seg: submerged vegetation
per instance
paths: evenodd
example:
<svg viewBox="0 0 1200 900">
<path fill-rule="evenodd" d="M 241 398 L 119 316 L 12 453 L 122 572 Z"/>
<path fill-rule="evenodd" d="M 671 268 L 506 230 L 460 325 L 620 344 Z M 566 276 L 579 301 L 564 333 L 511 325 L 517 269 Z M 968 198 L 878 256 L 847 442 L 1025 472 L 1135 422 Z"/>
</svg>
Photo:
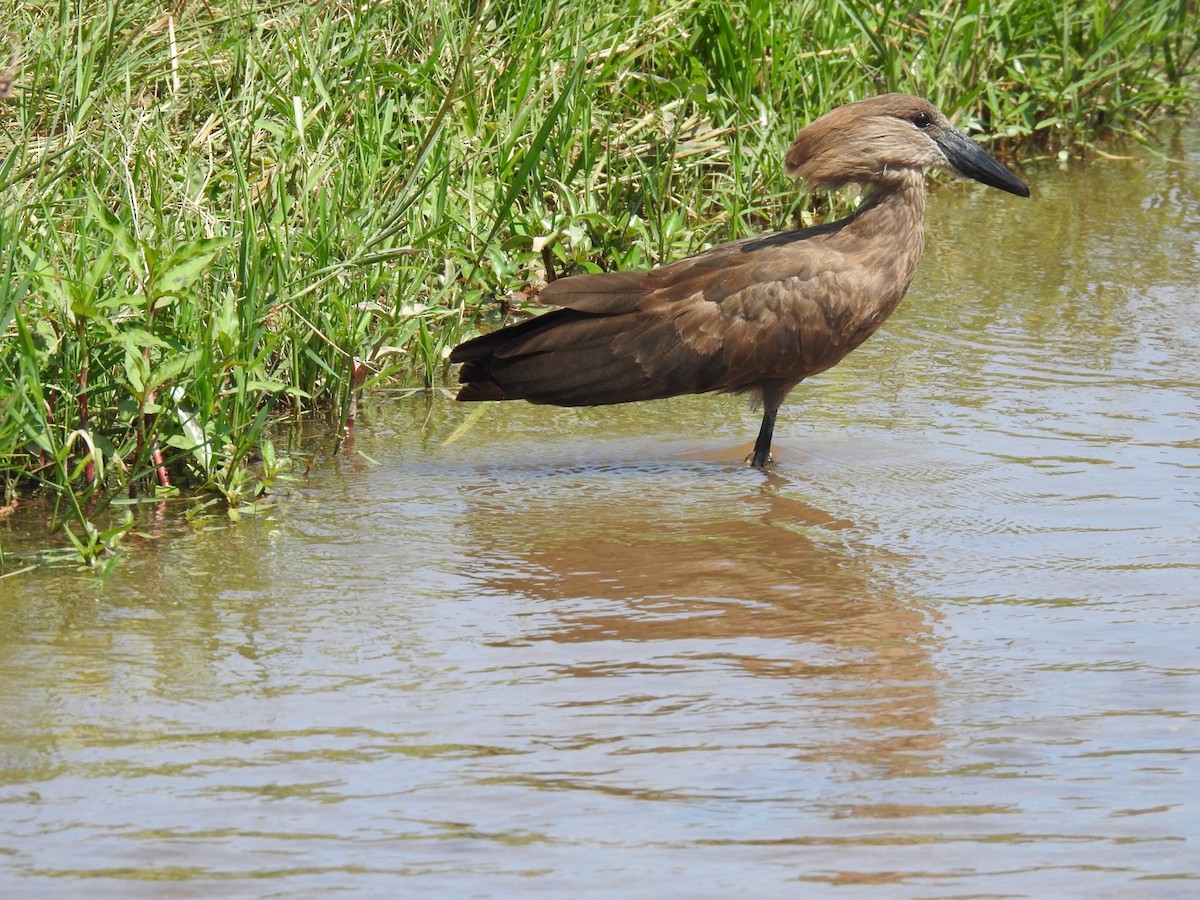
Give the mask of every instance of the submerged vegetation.
<svg viewBox="0 0 1200 900">
<path fill-rule="evenodd" d="M 924 94 L 967 128 L 1026 151 L 1073 153 L 1111 132 L 1139 138 L 1154 116 L 1195 107 L 1200 38 L 1194 0 L 1022 0 L 929 4 L 732 0 L 479 3 L 341 2 L 24 0 L 7 22 L 0 68 L 0 511 L 22 492 L 48 488 L 80 556 L 99 559 L 121 536 L 92 526 L 97 505 L 119 494 L 152 495 L 186 488 L 234 507 L 257 496 L 286 462 L 267 437 L 279 419 L 322 409 L 344 424 L 357 392 L 385 378 L 436 387 L 443 376 L 445 354 L 482 315 L 494 314 L 554 272 L 650 265 L 725 238 L 791 225 L 805 215 L 804 200 L 782 174 L 781 153 L 802 124 L 831 106 L 890 89 Z"/>
</svg>

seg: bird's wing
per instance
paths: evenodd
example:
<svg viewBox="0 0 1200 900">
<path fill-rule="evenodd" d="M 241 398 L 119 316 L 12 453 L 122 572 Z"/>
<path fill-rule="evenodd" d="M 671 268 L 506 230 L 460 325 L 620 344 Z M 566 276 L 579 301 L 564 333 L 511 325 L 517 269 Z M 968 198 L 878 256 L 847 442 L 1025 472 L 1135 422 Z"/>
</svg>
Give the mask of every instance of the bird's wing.
<svg viewBox="0 0 1200 900">
<path fill-rule="evenodd" d="M 553 281 L 542 290 L 539 297 L 544 302 L 588 313 L 609 315 L 631 312 L 645 295 L 647 280 L 653 273 L 644 269 L 618 272 L 574 275 Z"/>
<path fill-rule="evenodd" d="M 536 402 L 570 405 L 597 405 L 705 392 L 755 390 L 769 383 L 773 390 L 788 388 L 805 377 L 830 367 L 857 344 L 849 257 L 809 234 L 804 238 L 783 236 L 735 242 L 654 270 L 575 276 L 551 283 L 541 297 L 564 308 L 458 347 L 451 360 L 476 363 L 464 370 L 463 381 L 489 381 L 499 389 L 482 384 L 472 390 L 489 399 L 520 397 Z"/>
<path fill-rule="evenodd" d="M 691 264 L 675 272 L 657 269 L 650 281 L 654 287 L 640 305 L 644 310 L 668 317 L 681 345 L 694 354 L 719 359 L 721 374 L 710 390 L 744 390 L 769 380 L 793 384 L 832 365 L 859 342 L 850 266 L 846 255 L 835 251 L 819 240 L 787 245 L 738 247 L 735 252 L 683 261 Z"/>
</svg>

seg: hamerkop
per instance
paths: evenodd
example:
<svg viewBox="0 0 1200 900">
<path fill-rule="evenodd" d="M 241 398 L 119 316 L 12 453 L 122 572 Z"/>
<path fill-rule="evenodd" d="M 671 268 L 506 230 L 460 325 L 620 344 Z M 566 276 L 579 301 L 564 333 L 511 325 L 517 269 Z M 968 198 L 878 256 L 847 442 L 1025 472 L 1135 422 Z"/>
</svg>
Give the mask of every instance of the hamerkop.
<svg viewBox="0 0 1200 900">
<path fill-rule="evenodd" d="M 834 109 L 803 129 L 785 156 L 786 172 L 802 178 L 810 189 L 832 190 L 851 182 L 865 186 L 865 197 L 850 216 L 828 224 L 731 242 L 652 270 L 576 275 L 551 282 L 540 297 L 562 308 L 465 342 L 454 349 L 449 360 L 461 364 L 459 401 L 523 399 L 540 405 L 593 406 L 708 392 L 745 392 L 760 398 L 764 417 L 749 463 L 760 468 L 767 464 L 777 411 L 788 392 L 805 378 L 831 368 L 876 331 L 905 295 L 922 253 L 926 171 L 936 167 L 1027 198 L 1027 186 L 949 122 L 939 110 L 921 97 L 888 93 Z"/>
</svg>

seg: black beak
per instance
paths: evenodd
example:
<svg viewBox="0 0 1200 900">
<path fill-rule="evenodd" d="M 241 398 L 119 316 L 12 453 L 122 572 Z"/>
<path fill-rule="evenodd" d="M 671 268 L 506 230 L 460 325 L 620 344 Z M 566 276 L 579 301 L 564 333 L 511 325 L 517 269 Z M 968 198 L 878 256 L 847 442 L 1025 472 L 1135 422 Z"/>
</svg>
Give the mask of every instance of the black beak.
<svg viewBox="0 0 1200 900">
<path fill-rule="evenodd" d="M 1030 193 L 1029 188 L 1004 166 L 987 153 L 977 144 L 955 129 L 949 127 L 936 136 L 935 140 L 953 167 L 961 174 L 987 185 L 1027 198 Z"/>
</svg>

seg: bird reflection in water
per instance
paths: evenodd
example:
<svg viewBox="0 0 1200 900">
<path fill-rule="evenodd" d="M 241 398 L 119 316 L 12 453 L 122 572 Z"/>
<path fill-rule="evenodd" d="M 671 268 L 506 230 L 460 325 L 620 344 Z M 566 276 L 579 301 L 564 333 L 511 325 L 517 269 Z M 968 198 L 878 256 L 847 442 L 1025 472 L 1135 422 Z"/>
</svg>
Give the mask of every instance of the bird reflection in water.
<svg viewBox="0 0 1200 900">
<path fill-rule="evenodd" d="M 796 705 L 819 705 L 828 722 L 851 723 L 859 739 L 845 746 L 796 748 L 796 752 L 851 756 L 891 770 L 928 764 L 921 756 L 941 743 L 935 720 L 937 671 L 930 658 L 932 613 L 900 592 L 907 560 L 869 543 L 870 530 L 797 499 L 798 486 L 774 474 L 751 485 L 727 467 L 717 478 L 710 463 L 678 461 L 641 465 L 558 467 L 552 472 L 519 467 L 488 470 L 485 482 L 461 485 L 472 549 L 463 565 L 482 595 L 520 598 L 519 606 L 544 606 L 544 612 L 496 646 L 531 647 L 544 642 L 573 646 L 569 653 L 551 652 L 553 678 L 619 678 L 634 695 L 647 696 L 663 685 L 658 676 L 684 676 L 671 690 L 703 695 L 714 669 L 739 671 L 761 686 L 749 692 L 776 715 L 793 716 Z"/>
</svg>

